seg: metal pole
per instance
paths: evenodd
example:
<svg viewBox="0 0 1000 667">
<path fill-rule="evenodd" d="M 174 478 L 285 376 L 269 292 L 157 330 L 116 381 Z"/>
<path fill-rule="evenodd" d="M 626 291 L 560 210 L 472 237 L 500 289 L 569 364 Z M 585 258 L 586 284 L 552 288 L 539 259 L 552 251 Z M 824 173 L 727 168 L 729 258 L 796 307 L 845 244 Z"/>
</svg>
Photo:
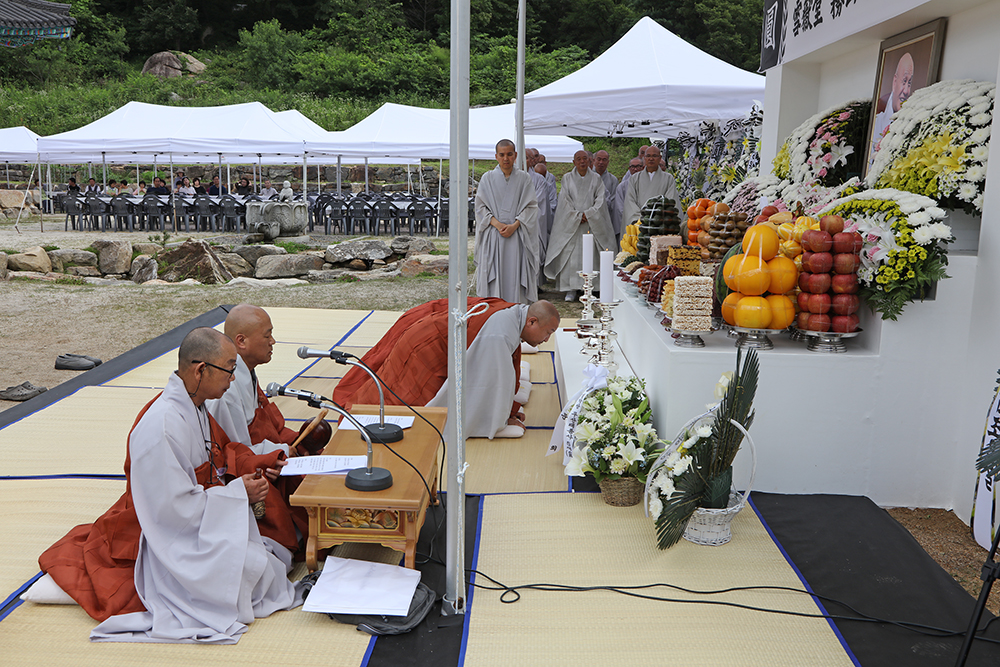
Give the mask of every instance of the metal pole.
<svg viewBox="0 0 1000 667">
<path fill-rule="evenodd" d="M 303 167 L 302 184 L 303 200 L 307 202 L 307 183 L 308 179 L 307 166 L 307 157 L 305 151 L 303 154 Z"/>
<path fill-rule="evenodd" d="M 518 27 L 516 61 L 516 97 L 515 112 L 516 134 L 517 167 L 524 171 L 526 167 L 526 153 L 524 141 L 524 101 L 525 65 L 526 0 L 518 0 Z"/>
<path fill-rule="evenodd" d="M 102 189 L 106 191 L 107 187 L 107 177 L 106 154 L 102 150 L 102 176 L 103 180 L 102 185 Z"/>
<path fill-rule="evenodd" d="M 222 196 L 222 188 L 223 186 L 221 181 L 222 175 L 222 154 L 220 153 L 218 154 L 219 162 L 219 178 L 220 182 L 219 187 L 217 192 L 217 196 Z"/>
<path fill-rule="evenodd" d="M 365 183 L 365 192 L 369 191 L 368 167 L 368 158 L 367 155 L 364 159 Z"/>
<path fill-rule="evenodd" d="M 341 155 L 337 155 L 337 194 L 338 196 L 342 194 L 342 190 L 341 189 L 342 185 L 341 180 L 341 165 L 342 167 L 341 159 Z"/>
<path fill-rule="evenodd" d="M 38 172 L 39 176 L 38 179 L 39 183 L 38 194 L 38 204 L 40 228 L 40 232 L 44 233 L 44 223 L 42 207 L 43 207 L 43 197 L 42 193 L 44 180 L 42 174 L 41 167 L 40 156 L 36 156 L 38 167 Z M 31 183 L 29 180 L 28 186 L 30 189 Z"/>
<path fill-rule="evenodd" d="M 449 283 L 449 304 L 448 419 L 445 438 L 448 444 L 446 582 L 446 590 L 442 603 L 442 615 L 465 614 L 465 484 L 465 444 L 463 406 L 463 381 L 467 336 L 465 319 L 467 308 L 467 261 L 468 169 L 452 168 L 450 172 Z M 451 0 L 450 125 L 450 165 L 468 164 L 470 4 L 469 0 Z"/>
</svg>

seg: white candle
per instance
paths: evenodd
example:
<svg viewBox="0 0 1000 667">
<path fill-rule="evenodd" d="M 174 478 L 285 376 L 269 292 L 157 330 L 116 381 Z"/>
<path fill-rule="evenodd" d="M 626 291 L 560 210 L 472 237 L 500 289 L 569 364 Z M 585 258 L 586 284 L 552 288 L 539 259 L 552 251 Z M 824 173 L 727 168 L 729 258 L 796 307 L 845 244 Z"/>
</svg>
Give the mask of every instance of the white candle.
<svg viewBox="0 0 1000 667">
<path fill-rule="evenodd" d="M 585 233 L 582 237 L 582 271 L 588 273 L 593 272 L 593 258 L 594 254 L 593 235 L 589 233 Z"/>
<path fill-rule="evenodd" d="M 608 303 L 614 301 L 613 288 L 613 260 L 614 254 L 612 250 L 600 251 L 600 297 L 602 302 Z"/>
</svg>

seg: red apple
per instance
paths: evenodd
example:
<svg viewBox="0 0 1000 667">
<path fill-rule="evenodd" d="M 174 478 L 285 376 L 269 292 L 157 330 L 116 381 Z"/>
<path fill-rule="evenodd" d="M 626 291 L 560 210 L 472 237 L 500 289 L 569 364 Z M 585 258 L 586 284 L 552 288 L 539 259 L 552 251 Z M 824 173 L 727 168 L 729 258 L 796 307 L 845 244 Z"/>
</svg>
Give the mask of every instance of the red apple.
<svg viewBox="0 0 1000 667">
<path fill-rule="evenodd" d="M 772 205 L 769 205 L 762 208 L 761 215 L 767 218 L 780 212 L 778 208 Z"/>
<path fill-rule="evenodd" d="M 804 310 L 797 314 L 796 325 L 798 329 L 803 330 L 808 330 L 808 321 L 811 315 L 808 311 Z"/>
<path fill-rule="evenodd" d="M 768 222 L 769 218 L 769 216 L 762 214 L 754 218 L 754 224 L 759 224 L 763 223 Z"/>
<path fill-rule="evenodd" d="M 802 243 L 803 247 L 814 252 L 828 252 L 832 247 L 832 235 L 826 232 L 819 230 L 807 230 L 802 237 Z"/>
<path fill-rule="evenodd" d="M 832 277 L 831 286 L 833 292 L 839 294 L 853 294 L 857 292 L 859 288 L 856 274 L 837 274 Z"/>
<path fill-rule="evenodd" d="M 831 288 L 832 280 L 830 274 L 809 274 L 809 277 L 806 291 L 807 291 L 813 294 L 820 294 L 828 292 Z"/>
<path fill-rule="evenodd" d="M 838 274 L 850 274 L 855 273 L 860 265 L 860 259 L 859 255 L 851 253 L 839 253 L 833 256 L 833 260 L 832 267 L 834 272 Z"/>
<path fill-rule="evenodd" d="M 851 333 L 857 329 L 859 322 L 858 316 L 854 314 L 850 314 L 848 315 L 837 315 L 831 318 L 831 329 L 833 332 L 844 333 Z"/>
<path fill-rule="evenodd" d="M 860 301 L 856 294 L 839 293 L 832 296 L 832 310 L 837 315 L 849 315 L 854 313 L 859 309 Z"/>
<path fill-rule="evenodd" d="M 805 291 L 803 291 L 798 294 L 797 299 L 797 304 L 800 311 L 808 312 L 809 308 L 808 305 L 809 301 L 810 293 Z"/>
<path fill-rule="evenodd" d="M 811 273 L 805 270 L 799 273 L 797 284 L 801 292 L 809 292 L 808 286 L 809 284 Z"/>
<path fill-rule="evenodd" d="M 860 251 L 860 246 L 855 250 L 855 239 L 860 239 L 860 235 L 856 235 L 856 233 L 841 232 L 832 237 L 833 244 L 832 249 L 833 253 L 837 254 L 844 253 L 855 253 Z"/>
<path fill-rule="evenodd" d="M 826 215 L 819 220 L 820 230 L 829 233 L 831 236 L 843 232 L 845 224 L 843 218 L 838 215 Z"/>
<path fill-rule="evenodd" d="M 810 314 L 807 323 L 807 330 L 823 332 L 829 331 L 831 324 L 831 318 L 825 314 Z"/>
<path fill-rule="evenodd" d="M 810 259 L 814 253 L 806 249 L 800 254 L 801 260 L 801 270 L 808 270 L 809 262 Z"/>
<path fill-rule="evenodd" d="M 827 293 L 820 294 L 810 294 L 808 301 L 808 309 L 810 313 L 816 314 L 829 312 L 831 305 L 831 296 Z"/>
<path fill-rule="evenodd" d="M 827 252 L 816 252 L 810 254 L 808 266 L 809 271 L 813 273 L 829 273 L 834 263 L 834 256 Z M 805 260 L 803 260 L 803 266 L 805 266 Z"/>
</svg>

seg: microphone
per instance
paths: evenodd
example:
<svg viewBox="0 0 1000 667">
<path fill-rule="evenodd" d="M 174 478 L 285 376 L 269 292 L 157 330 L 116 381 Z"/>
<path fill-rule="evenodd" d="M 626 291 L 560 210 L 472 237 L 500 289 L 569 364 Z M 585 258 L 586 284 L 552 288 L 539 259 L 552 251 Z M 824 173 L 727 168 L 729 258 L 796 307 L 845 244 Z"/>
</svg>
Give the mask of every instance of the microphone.
<svg viewBox="0 0 1000 667">
<path fill-rule="evenodd" d="M 297 356 L 302 359 L 311 358 L 329 358 L 341 363 L 345 363 L 345 360 L 352 355 L 348 353 L 332 350 L 319 350 L 310 348 L 307 346 L 302 346 L 297 351 Z"/>
<path fill-rule="evenodd" d="M 354 356 L 345 353 L 343 358 L 337 359 L 337 363 L 358 367 L 369 375 L 375 383 L 379 393 L 379 423 L 370 425 L 365 427 L 369 434 L 384 443 L 396 442 L 402 440 L 404 436 L 402 427 L 396 424 L 386 424 L 384 415 L 385 403 L 381 379 L 363 362 L 349 357 Z"/>
<path fill-rule="evenodd" d="M 288 387 L 284 387 L 275 382 L 270 382 L 266 388 L 265 393 L 268 397 L 279 396 L 285 396 L 299 398 L 297 399 L 313 402 L 319 402 L 323 398 L 313 393 Z"/>
</svg>

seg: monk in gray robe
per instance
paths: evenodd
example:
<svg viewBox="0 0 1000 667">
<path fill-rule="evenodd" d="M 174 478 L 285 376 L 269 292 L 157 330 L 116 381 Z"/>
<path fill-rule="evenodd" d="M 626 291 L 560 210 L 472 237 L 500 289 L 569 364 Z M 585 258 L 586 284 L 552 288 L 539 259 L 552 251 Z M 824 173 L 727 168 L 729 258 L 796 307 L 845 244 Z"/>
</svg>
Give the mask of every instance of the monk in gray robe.
<svg viewBox="0 0 1000 667">
<path fill-rule="evenodd" d="M 481 297 L 496 297 L 512 303 L 531 303 L 536 301 L 540 262 L 538 217 L 538 205 L 534 185 L 529 174 L 515 168 L 516 150 L 511 140 L 501 140 L 496 146 L 498 167 L 482 176 L 475 198 L 476 234 L 474 255 L 477 295 Z"/>
<path fill-rule="evenodd" d="M 637 158 L 633 158 L 630 162 L 629 167 L 616 189 L 615 198 L 615 206 L 619 220 L 619 224 L 624 234 L 625 223 L 622 220 L 623 216 L 625 196 L 627 191 L 627 186 L 633 174 L 643 169 L 642 161 Z"/>
<path fill-rule="evenodd" d="M 531 178 L 535 188 L 537 202 L 543 202 L 547 196 L 548 187 L 543 175 L 534 170 L 538 153 L 537 149 L 527 148 L 526 153 L 526 170 Z M 546 253 L 548 238 L 552 221 L 545 206 L 539 206 L 538 218 L 539 240 L 539 282 L 543 281 L 543 261 Z"/>
<path fill-rule="evenodd" d="M 633 175 L 630 179 L 626 191 L 622 221 L 624 225 L 633 224 L 639 219 L 641 209 L 648 199 L 665 195 L 676 203 L 678 199 L 678 193 L 675 181 L 672 175 L 661 169 L 661 155 L 658 147 L 652 146 L 646 150 L 643 160 L 646 169 Z"/>
<path fill-rule="evenodd" d="M 582 268 L 582 236 L 586 233 L 594 234 L 595 250 L 614 248 L 615 238 L 605 199 L 606 189 L 599 176 L 588 168 L 589 161 L 585 151 L 578 151 L 573 158 L 574 169 L 563 176 L 556 217 L 550 239 L 545 266 L 545 276 L 555 281 L 557 290 L 566 292 L 566 300 L 574 300 L 582 286 L 582 278 L 578 275 Z"/>
<path fill-rule="evenodd" d="M 558 201 L 557 184 L 555 175 L 548 170 L 546 160 L 544 154 L 538 154 L 538 163 L 542 168 L 541 174 L 545 176 L 549 189 L 549 199 L 548 201 L 550 213 L 554 225 L 554 219 Z M 542 207 L 541 201 L 538 206 Z"/>
<path fill-rule="evenodd" d="M 620 211 L 616 208 L 615 201 L 616 192 L 618 185 L 618 179 L 611 173 L 607 169 L 610 159 L 610 157 L 607 151 L 601 150 L 594 154 L 593 163 L 593 170 L 601 177 L 606 189 L 606 202 L 616 236 L 616 238 L 620 238 L 621 234 L 621 220 Z"/>
<path fill-rule="evenodd" d="M 226 481 L 226 459 L 213 454 L 218 429 L 204 407 L 205 400 L 221 397 L 229 386 L 237 358 L 236 347 L 220 332 L 204 327 L 191 331 L 180 345 L 178 371 L 171 375 L 162 394 L 145 409 L 129 437 L 129 487 L 141 532 L 135 564 L 134 584 L 146 610 L 111 616 L 91 632 L 92 641 L 235 643 L 253 620 L 302 603 L 287 575 L 292 564 L 291 552 L 271 539 L 261 537 L 250 505 L 266 498 L 269 482 L 264 476 L 256 480 L 252 473 Z M 209 466 L 205 481 L 200 478 L 205 464 Z"/>
</svg>

